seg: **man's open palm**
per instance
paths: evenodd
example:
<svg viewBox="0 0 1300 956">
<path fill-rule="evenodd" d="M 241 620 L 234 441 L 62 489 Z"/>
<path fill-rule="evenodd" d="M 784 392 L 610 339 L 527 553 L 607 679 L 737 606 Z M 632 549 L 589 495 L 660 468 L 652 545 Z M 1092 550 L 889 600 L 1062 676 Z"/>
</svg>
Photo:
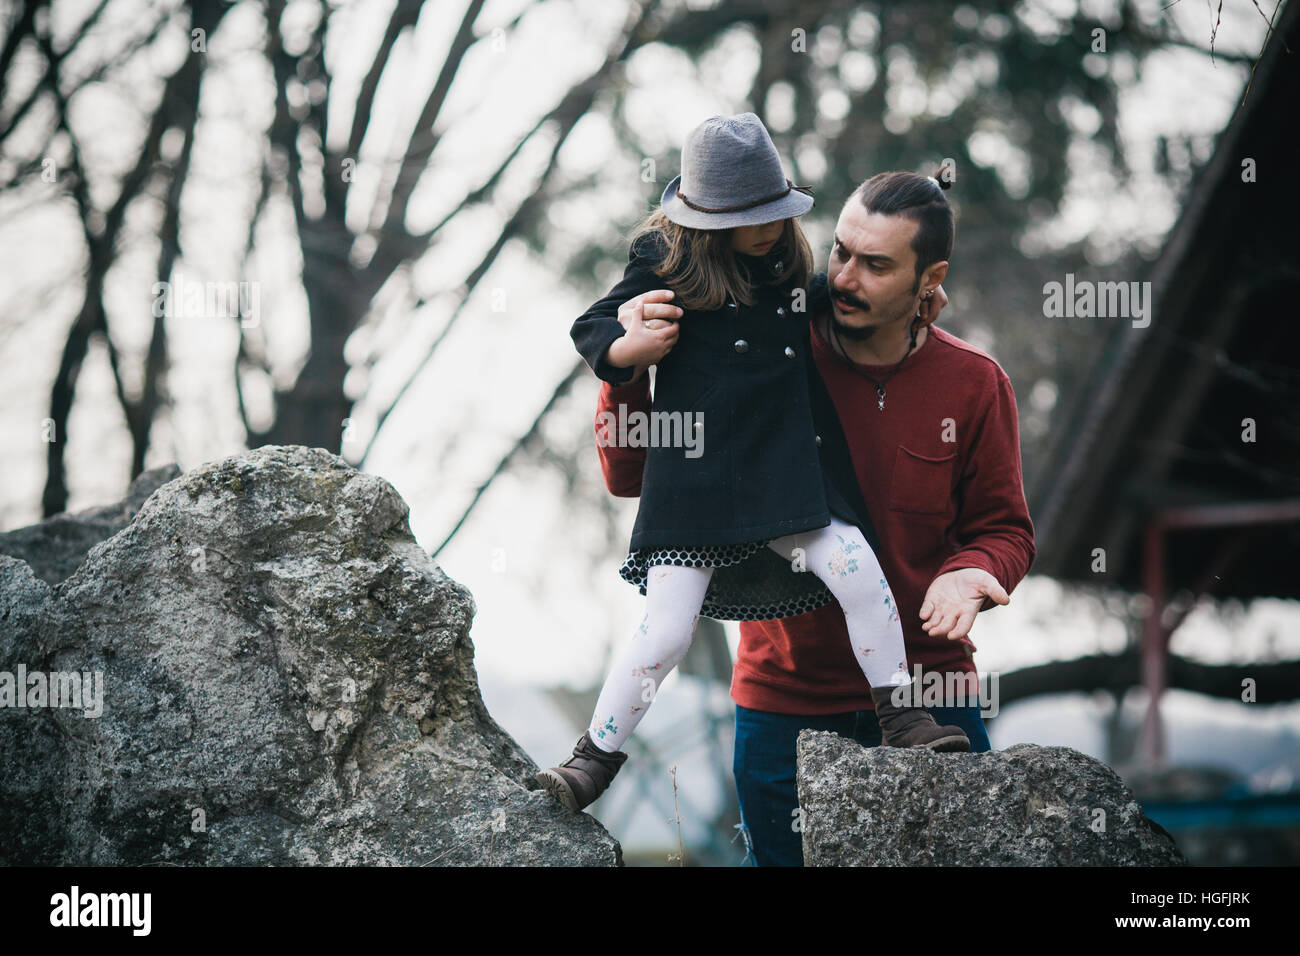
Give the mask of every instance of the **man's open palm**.
<svg viewBox="0 0 1300 956">
<path fill-rule="evenodd" d="M 920 610 L 923 628 L 928 634 L 956 640 L 967 636 L 976 617 L 986 598 L 1000 605 L 1009 604 L 1009 596 L 996 579 L 985 570 L 973 568 L 963 568 L 937 576 L 928 589 Z"/>
</svg>

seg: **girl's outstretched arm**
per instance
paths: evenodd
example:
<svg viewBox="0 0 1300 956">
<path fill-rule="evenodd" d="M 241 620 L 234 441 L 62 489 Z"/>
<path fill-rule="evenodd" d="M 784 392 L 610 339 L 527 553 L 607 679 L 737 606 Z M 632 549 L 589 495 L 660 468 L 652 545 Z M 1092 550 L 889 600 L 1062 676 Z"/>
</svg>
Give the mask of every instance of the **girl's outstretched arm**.
<svg viewBox="0 0 1300 956">
<path fill-rule="evenodd" d="M 611 384 L 627 384 L 637 373 L 637 365 L 654 364 L 676 341 L 676 326 L 666 329 L 647 329 L 640 322 L 635 329 L 625 329 L 619 318 L 619 307 L 643 293 L 664 289 L 664 280 L 653 272 L 662 258 L 662 249 L 652 233 L 640 237 L 632 244 L 623 279 L 573 323 L 570 333 L 576 348 L 599 378 Z M 627 335 L 624 343 L 611 355 L 610 346 Z"/>
</svg>

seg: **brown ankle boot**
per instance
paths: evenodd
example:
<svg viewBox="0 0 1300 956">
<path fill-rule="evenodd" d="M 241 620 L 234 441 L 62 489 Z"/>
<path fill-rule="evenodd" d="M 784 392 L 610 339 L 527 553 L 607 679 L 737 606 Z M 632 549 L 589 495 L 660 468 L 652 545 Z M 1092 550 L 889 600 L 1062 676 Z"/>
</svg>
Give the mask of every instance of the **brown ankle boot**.
<svg viewBox="0 0 1300 956">
<path fill-rule="evenodd" d="M 579 811 L 593 803 L 606 789 L 629 755 L 623 752 L 606 752 L 595 745 L 587 731 L 573 748 L 573 756 L 559 766 L 538 772 L 534 777 L 544 788 L 553 794 L 570 810 Z"/>
<path fill-rule="evenodd" d="M 910 706 L 896 706 L 891 699 L 894 688 L 872 689 L 872 697 L 876 707 L 876 715 L 882 731 L 884 745 L 898 747 L 923 747 L 938 752 L 965 752 L 969 750 L 969 739 L 959 726 L 939 726 L 929 712 L 918 704 Z"/>
</svg>

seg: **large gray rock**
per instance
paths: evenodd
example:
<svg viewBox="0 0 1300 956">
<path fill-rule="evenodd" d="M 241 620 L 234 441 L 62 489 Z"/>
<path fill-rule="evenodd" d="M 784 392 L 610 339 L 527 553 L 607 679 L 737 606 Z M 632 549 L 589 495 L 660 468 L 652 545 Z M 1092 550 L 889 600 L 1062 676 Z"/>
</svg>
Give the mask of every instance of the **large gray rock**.
<svg viewBox="0 0 1300 956">
<path fill-rule="evenodd" d="M 61 860 L 66 839 L 59 797 L 64 793 L 63 776 L 68 760 L 58 728 L 46 713 L 0 705 L 0 863 L 57 864 Z M 20 662 L 34 669 L 41 658 L 38 635 L 43 609 L 50 596 L 51 587 L 36 577 L 26 562 L 0 554 L 0 671 L 14 672 Z"/>
<path fill-rule="evenodd" d="M 1168 833 L 1147 817 L 1118 776 L 1107 765 L 1069 748 L 1019 744 L 1002 751 L 971 754 L 937 754 L 921 749 L 865 748 L 853 740 L 828 732 L 802 731 L 797 744 L 797 786 L 802 815 L 803 860 L 807 866 L 1138 866 L 1185 865 L 1185 861 Z"/>
<path fill-rule="evenodd" d="M 475 608 L 470 592 L 447 577 L 416 544 L 407 525 L 408 508 L 390 484 L 320 449 L 268 446 L 198 468 L 156 490 L 124 529 L 90 549 L 83 565 L 51 590 L 13 559 L 0 559 L 0 670 L 103 672 L 103 708 L 97 718 L 69 708 L 0 709 L 1 863 L 397 864 L 622 865 L 620 847 L 590 815 L 570 813 L 531 780 L 537 767 L 487 713 L 478 690 L 469 631 Z"/>
<path fill-rule="evenodd" d="M 9 555 L 21 559 L 30 565 L 36 576 L 52 586 L 70 577 L 82 563 L 91 548 L 126 527 L 153 491 L 182 474 L 175 463 L 143 472 L 132 482 L 125 497 L 119 502 L 72 513 L 66 512 L 55 515 L 39 523 L 0 534 L 0 555 Z"/>
</svg>

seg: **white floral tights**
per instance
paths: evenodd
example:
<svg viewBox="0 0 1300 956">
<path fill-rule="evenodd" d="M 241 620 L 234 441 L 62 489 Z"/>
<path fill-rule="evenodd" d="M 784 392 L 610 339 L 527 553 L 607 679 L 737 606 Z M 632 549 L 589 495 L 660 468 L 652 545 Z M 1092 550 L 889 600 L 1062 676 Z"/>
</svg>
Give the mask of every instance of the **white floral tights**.
<svg viewBox="0 0 1300 956">
<path fill-rule="evenodd" d="M 589 730 L 594 744 L 610 753 L 620 749 L 647 711 L 663 680 L 684 657 L 690 647 L 713 569 L 658 564 L 650 569 L 646 584 L 647 610 L 637 631 L 618 656 L 601 690 Z M 900 621 L 895 602 L 877 558 L 858 528 L 832 516 L 830 525 L 772 540 L 768 546 L 795 563 L 794 567 L 816 574 L 827 586 L 843 610 L 854 654 L 869 683 L 876 688 L 910 683 Z"/>
</svg>

